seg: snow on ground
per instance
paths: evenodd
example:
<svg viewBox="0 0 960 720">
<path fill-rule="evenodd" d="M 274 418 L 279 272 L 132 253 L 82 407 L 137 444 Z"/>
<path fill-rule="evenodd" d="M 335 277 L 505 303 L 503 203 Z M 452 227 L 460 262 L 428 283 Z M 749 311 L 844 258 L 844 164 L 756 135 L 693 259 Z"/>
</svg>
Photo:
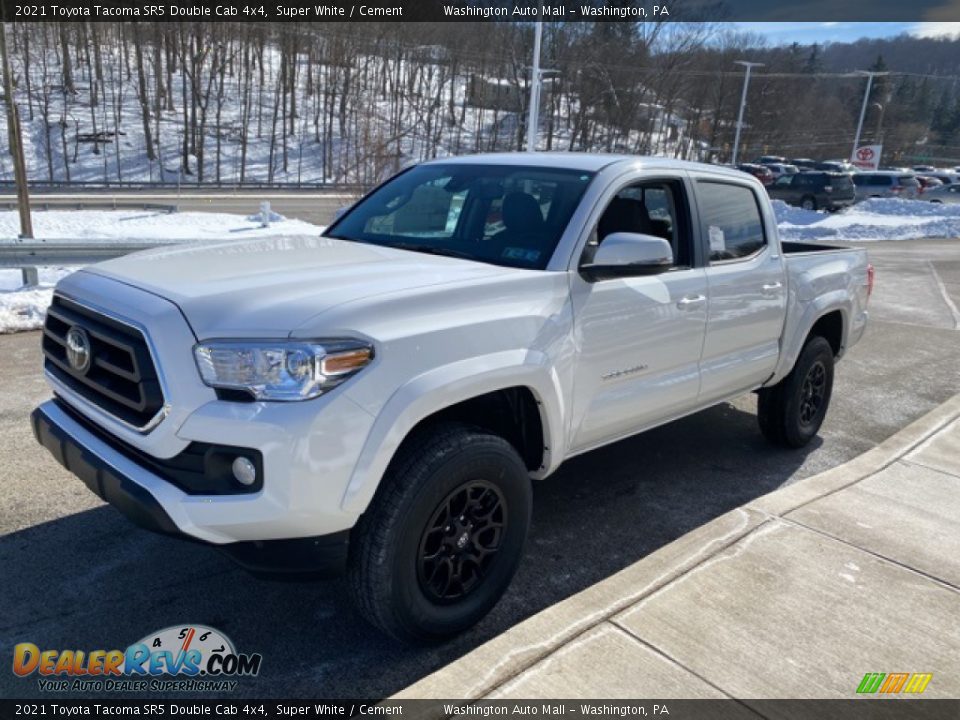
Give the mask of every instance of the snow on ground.
<svg viewBox="0 0 960 720">
<path fill-rule="evenodd" d="M 322 230 L 318 226 L 299 220 L 288 220 L 273 212 L 270 227 L 260 228 L 259 214 L 247 217 L 225 213 L 189 212 L 172 213 L 153 211 L 128 210 L 122 211 L 81 210 L 77 211 L 45 211 L 32 213 L 34 234 L 37 239 L 99 240 L 133 242 L 140 240 L 152 242 L 165 241 L 214 240 L 263 236 L 317 234 Z M 16 211 L 0 212 L 0 242 L 10 241 L 19 235 L 19 217 Z"/>
<path fill-rule="evenodd" d="M 37 329 L 42 326 L 45 311 L 51 300 L 52 289 L 58 280 L 74 271 L 73 267 L 39 267 L 39 287 L 21 290 L 21 271 L 17 269 L 0 268 L 0 334 Z"/>
<path fill-rule="evenodd" d="M 142 211 L 49 211 L 32 213 L 35 238 L 54 242 L 61 240 L 82 240 L 164 242 L 205 241 L 259 237 L 318 235 L 324 228 L 299 220 L 288 220 L 274 213 L 269 227 L 260 227 L 259 216 L 248 217 L 224 213 L 185 212 L 173 213 Z M 20 269 L 0 268 L 0 334 L 41 328 L 55 282 L 78 268 L 72 267 L 40 267 L 39 272 L 40 286 L 23 290 Z M 14 242 L 19 230 L 19 219 L 17 211 L 0 212 L 0 243 L 7 244 Z"/>
<path fill-rule="evenodd" d="M 923 201 L 891 198 L 877 198 L 864 201 L 837 213 L 811 211 L 789 205 L 779 200 L 772 200 L 781 238 L 789 241 L 816 242 L 847 241 L 858 242 L 904 240 L 922 238 L 960 238 L 960 205 L 937 204 Z"/>
</svg>

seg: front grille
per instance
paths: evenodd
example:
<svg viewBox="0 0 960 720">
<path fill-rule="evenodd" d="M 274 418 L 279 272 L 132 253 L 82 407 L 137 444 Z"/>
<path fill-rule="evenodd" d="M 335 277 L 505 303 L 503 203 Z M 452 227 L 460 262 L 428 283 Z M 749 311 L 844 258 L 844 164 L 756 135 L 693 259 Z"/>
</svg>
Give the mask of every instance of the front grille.
<svg viewBox="0 0 960 720">
<path fill-rule="evenodd" d="M 44 327 L 42 345 L 45 358 L 45 369 L 68 388 L 119 419 L 138 428 L 146 427 L 164 407 L 164 398 L 156 370 L 145 339 L 139 330 L 56 294 L 48 310 Z M 71 366 L 67 353 L 67 334 L 74 325 L 85 330 L 90 343 L 90 361 L 88 370 L 80 371 Z"/>
</svg>

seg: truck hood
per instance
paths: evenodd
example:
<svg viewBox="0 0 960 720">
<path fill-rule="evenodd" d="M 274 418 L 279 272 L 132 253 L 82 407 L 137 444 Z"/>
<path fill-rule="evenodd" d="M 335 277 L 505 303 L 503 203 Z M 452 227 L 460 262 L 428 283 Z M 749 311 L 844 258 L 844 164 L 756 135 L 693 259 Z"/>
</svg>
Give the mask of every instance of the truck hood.
<svg viewBox="0 0 960 720">
<path fill-rule="evenodd" d="M 466 283 L 491 276 L 523 272 L 488 264 L 321 237 L 285 237 L 184 245 L 143 251 L 99 264 L 84 270 L 149 291 L 178 305 L 200 340 L 216 337 L 284 337 L 313 317 L 343 303 L 427 286 Z"/>
</svg>

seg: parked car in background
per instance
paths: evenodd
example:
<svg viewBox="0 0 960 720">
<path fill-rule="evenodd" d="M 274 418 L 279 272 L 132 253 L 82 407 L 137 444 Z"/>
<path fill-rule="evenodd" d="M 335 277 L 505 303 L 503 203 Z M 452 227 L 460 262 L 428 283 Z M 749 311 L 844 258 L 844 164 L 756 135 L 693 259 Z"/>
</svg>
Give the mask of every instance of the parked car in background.
<svg viewBox="0 0 960 720">
<path fill-rule="evenodd" d="M 928 165 L 917 165 L 912 167 L 912 170 L 917 173 L 929 173 L 934 172 L 938 169 L 934 166 Z"/>
<path fill-rule="evenodd" d="M 775 180 L 785 175 L 792 175 L 799 172 L 799 168 L 795 165 L 784 163 L 763 163 L 763 166 L 769 168 L 773 174 Z"/>
<path fill-rule="evenodd" d="M 735 167 L 741 171 L 750 174 L 757 178 L 766 186 L 772 184 L 775 179 L 773 172 L 766 166 L 753 163 L 740 163 Z"/>
<path fill-rule="evenodd" d="M 935 178 L 945 185 L 960 183 L 960 173 L 955 173 L 944 171 L 940 171 L 935 173 L 925 173 L 923 177 Z"/>
<path fill-rule="evenodd" d="M 817 162 L 814 167 L 815 170 L 829 172 L 836 172 L 848 174 L 852 174 L 858 172 L 855 166 L 848 162 L 843 160 L 829 160 L 827 161 Z"/>
<path fill-rule="evenodd" d="M 922 194 L 931 189 L 943 185 L 942 181 L 936 178 L 926 175 L 917 175 L 917 180 L 920 186 L 919 192 Z"/>
<path fill-rule="evenodd" d="M 764 155 L 759 158 L 755 163 L 756 164 L 764 165 L 775 164 L 785 164 L 789 162 L 787 158 L 782 156 L 768 155 Z"/>
<path fill-rule="evenodd" d="M 856 188 L 856 200 L 861 201 L 869 198 L 888 197 L 897 197 L 905 199 L 917 199 L 920 193 L 920 184 L 916 176 L 910 173 L 906 173 L 890 171 L 871 172 L 859 173 L 852 177 Z"/>
<path fill-rule="evenodd" d="M 931 189 L 924 193 L 922 199 L 933 203 L 954 204 L 960 204 L 960 182 L 947 185 L 943 185 Z"/>
<path fill-rule="evenodd" d="M 767 188 L 770 197 L 809 210 L 825 209 L 831 211 L 852 205 L 856 198 L 856 190 L 849 175 L 836 172 L 818 172 L 810 171 L 781 177 L 772 185 Z"/>
<path fill-rule="evenodd" d="M 817 162 L 816 160 L 809 158 L 796 158 L 789 160 L 789 163 L 797 167 L 802 171 L 815 169 Z"/>
</svg>

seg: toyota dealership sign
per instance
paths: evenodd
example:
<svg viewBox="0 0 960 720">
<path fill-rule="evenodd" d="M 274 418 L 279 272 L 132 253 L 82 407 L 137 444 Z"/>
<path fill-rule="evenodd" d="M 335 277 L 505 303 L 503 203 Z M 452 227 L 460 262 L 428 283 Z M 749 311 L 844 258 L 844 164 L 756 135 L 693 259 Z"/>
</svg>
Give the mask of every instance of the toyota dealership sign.
<svg viewBox="0 0 960 720">
<path fill-rule="evenodd" d="M 865 145 L 857 147 L 851 158 L 851 163 L 860 170 L 876 170 L 879 168 L 882 145 Z"/>
</svg>

